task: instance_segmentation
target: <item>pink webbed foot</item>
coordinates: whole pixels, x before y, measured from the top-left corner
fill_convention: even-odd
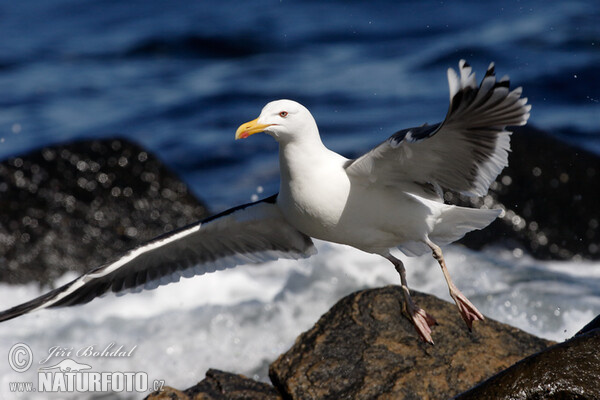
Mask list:
[[[452,287],[450,291],[450,295],[454,300],[459,310],[459,311],[470,332],[472,330],[472,326],[474,321],[481,320],[481,321],[485,319],[483,315],[479,311],[456,287]]]
[[[437,324],[436,320],[424,310],[416,306],[413,306],[412,311],[408,311],[415,329],[423,341],[424,341],[433,345],[434,342],[431,336],[432,331],[431,328]]]
[[[432,250],[433,256],[438,262],[441,268],[448,286],[450,294],[458,307],[459,311],[469,330],[471,331],[473,322],[479,320],[484,320],[483,316],[471,302],[456,287],[452,281],[445,263],[441,249],[434,243],[428,240],[427,243]]]

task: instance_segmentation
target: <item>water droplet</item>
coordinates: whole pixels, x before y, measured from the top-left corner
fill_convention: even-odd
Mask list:
[[[514,257],[519,258],[523,256],[523,250],[518,248],[515,248],[512,253]]]

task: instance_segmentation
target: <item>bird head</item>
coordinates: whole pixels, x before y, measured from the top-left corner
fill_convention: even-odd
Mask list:
[[[290,100],[278,100],[269,103],[263,108],[258,118],[243,124],[236,131],[235,139],[244,139],[256,133],[263,132],[268,134],[273,137],[279,142],[289,142],[312,136],[316,133],[318,138],[318,131],[315,120],[307,109],[297,102]]]

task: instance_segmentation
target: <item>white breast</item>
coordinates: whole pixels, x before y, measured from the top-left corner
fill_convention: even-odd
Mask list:
[[[335,229],[344,211],[350,189],[350,181],[343,167],[345,158],[324,148],[307,151],[300,146],[288,145],[280,148],[280,164],[281,174],[280,191],[277,202],[288,221],[304,233],[310,236],[326,240],[331,240],[331,234]]]

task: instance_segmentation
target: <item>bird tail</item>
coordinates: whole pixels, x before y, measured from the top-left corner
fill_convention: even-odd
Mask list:
[[[433,230],[428,237],[435,243],[439,245],[445,245],[453,242],[461,238],[468,232],[485,228],[497,218],[502,212],[502,210],[496,209],[477,209],[454,206],[445,206]]]
[[[477,209],[446,205],[442,204],[436,204],[442,208],[440,213],[433,224],[433,230],[428,236],[431,241],[440,246],[446,245],[460,239],[467,233],[471,231],[485,228],[501,214],[502,210]],[[411,257],[424,255],[431,252],[430,248],[424,240],[402,242],[403,243],[397,247],[406,255]]]

